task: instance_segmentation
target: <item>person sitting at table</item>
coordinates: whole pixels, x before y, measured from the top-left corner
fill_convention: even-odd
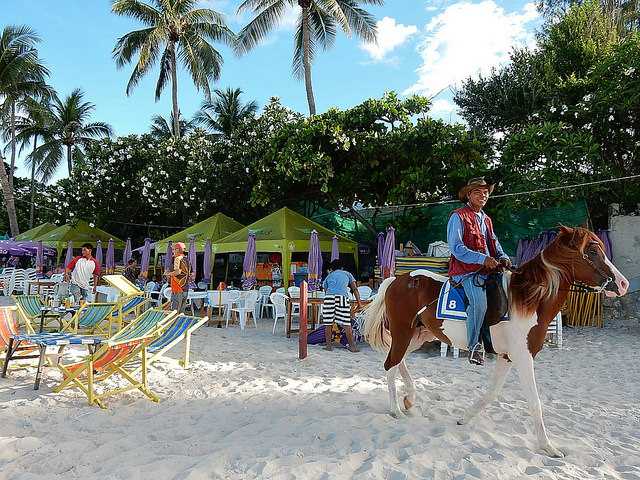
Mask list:
[[[355,343],[355,339],[351,325],[351,310],[349,290],[353,292],[356,300],[358,309],[362,309],[362,305],[354,276],[349,272],[344,270],[340,260],[333,260],[328,267],[328,274],[323,283],[323,287],[325,291],[322,314],[322,322],[325,327],[325,350],[332,350],[332,327],[334,323],[343,327],[347,336],[350,351],[355,353],[359,351]]]

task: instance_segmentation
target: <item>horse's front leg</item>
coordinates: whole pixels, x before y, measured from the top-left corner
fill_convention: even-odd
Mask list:
[[[502,356],[498,356],[493,376],[489,387],[485,393],[479,398],[474,403],[465,413],[462,419],[458,420],[458,425],[462,425],[467,423],[485,408],[487,405],[496,400],[502,389],[506,379],[506,377],[511,368],[511,363]]]
[[[524,346],[509,354],[514,363],[518,372],[521,384],[528,401],[529,407],[534,420],[534,428],[540,449],[549,456],[559,458],[564,457],[563,452],[553,446],[547,434],[543,419],[541,402],[538,393],[535,378],[533,359],[529,351]]]
[[[404,415],[401,410],[398,402],[398,398],[396,384],[396,378],[399,368],[397,365],[390,368],[387,372],[387,379],[389,395],[391,415],[396,418],[402,418]]]

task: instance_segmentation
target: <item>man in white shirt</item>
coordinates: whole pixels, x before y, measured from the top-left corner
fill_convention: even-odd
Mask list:
[[[100,265],[92,255],[93,246],[87,243],[82,246],[82,255],[73,258],[71,262],[66,266],[65,273],[65,281],[70,282],[69,286],[69,290],[77,303],[81,299],[88,300],[89,292],[91,288],[90,283],[91,276],[93,276],[93,293],[95,296],[100,270]]]

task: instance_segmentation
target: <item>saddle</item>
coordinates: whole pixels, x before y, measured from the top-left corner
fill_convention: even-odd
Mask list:
[[[502,272],[494,272],[489,274],[483,282],[478,276],[473,281],[478,281],[485,290],[487,297],[487,309],[481,329],[480,337],[486,351],[490,353],[495,353],[492,346],[490,332],[490,327],[508,319],[508,298],[503,287]],[[467,316],[466,309],[469,303],[462,285],[452,285],[448,279],[441,288],[436,311],[436,318],[443,320],[449,320],[466,321]]]

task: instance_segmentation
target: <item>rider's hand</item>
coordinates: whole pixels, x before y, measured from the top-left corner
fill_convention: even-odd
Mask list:
[[[484,261],[484,266],[489,269],[494,269],[499,265],[498,261],[494,258],[490,256],[487,256]]]
[[[499,260],[499,264],[504,268],[508,268],[512,266],[512,263],[510,259],[508,258],[502,258]]]

